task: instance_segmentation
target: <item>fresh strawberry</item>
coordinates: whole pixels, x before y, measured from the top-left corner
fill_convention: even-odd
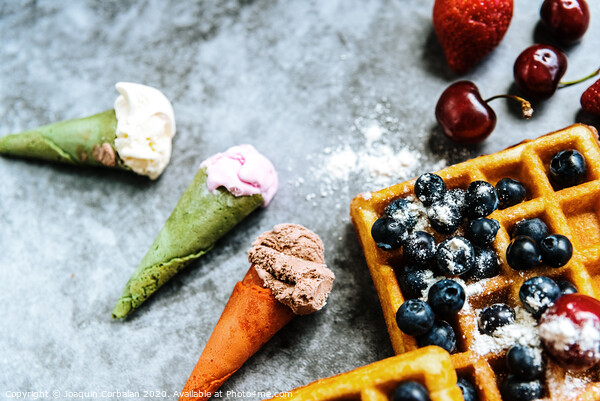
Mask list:
[[[583,109],[588,112],[600,116],[600,78],[584,92],[581,97],[580,102]]]
[[[452,70],[460,74],[465,73],[475,65],[499,44],[507,30],[513,14],[513,0],[435,0],[433,11],[433,22],[434,28],[443,48],[448,63]]]

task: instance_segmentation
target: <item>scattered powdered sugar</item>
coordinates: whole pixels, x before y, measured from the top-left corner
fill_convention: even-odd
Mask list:
[[[358,150],[353,149],[350,145],[346,144],[335,148],[326,148],[323,152],[323,156],[315,162],[311,162],[314,166],[310,171],[322,182],[320,194],[323,198],[332,194],[341,186],[346,186],[358,177],[365,182],[368,190],[375,190],[408,180],[417,174],[417,169],[420,165],[420,154],[407,147],[396,150],[382,144],[374,144],[367,146],[363,146]],[[309,156],[310,160],[314,156]]]
[[[455,281],[462,285],[465,290],[465,294],[467,299],[473,296],[479,295],[484,293],[486,283],[489,279],[480,280],[466,285],[466,282],[459,278],[455,278],[454,281]]]
[[[492,353],[498,353],[517,343],[523,345],[531,346],[536,348],[540,348],[540,342],[537,321],[523,307],[515,307],[515,322],[499,328],[491,335],[483,334],[477,329],[474,334],[474,338],[473,351],[479,355],[483,356]],[[482,310],[475,310],[477,317]]]
[[[362,130],[363,133],[367,142],[367,143],[371,143],[380,139],[386,130],[379,125],[377,121],[370,120],[366,126]],[[356,125],[358,125],[361,120],[357,120]]]
[[[593,376],[590,372],[576,372],[565,370],[551,361],[547,361],[546,372],[546,383],[547,383],[550,395],[554,398],[562,398],[566,400],[576,400],[581,390],[585,389],[586,385],[595,380]]]
[[[543,290],[539,288],[535,288],[532,293],[532,294],[527,296],[526,299],[527,303],[536,311],[543,311],[547,309],[553,302],[553,301],[550,297],[546,296],[546,294]]]
[[[370,110],[364,110],[366,117],[356,117],[349,129],[352,132],[357,132],[362,135],[348,137],[347,132],[340,136],[339,146],[328,147],[323,150],[321,154],[311,154],[306,157],[310,166],[307,170],[319,183],[319,189],[305,198],[311,201],[317,196],[325,197],[336,194],[340,191],[354,191],[355,186],[367,191],[377,190],[411,179],[417,175],[425,168],[436,171],[448,165],[445,160],[440,160],[432,165],[420,151],[408,145],[397,141],[397,132],[402,129],[400,122],[391,112],[387,99],[382,99],[383,103],[378,103]],[[305,182],[298,179],[294,184],[298,187]]]
[[[436,202],[432,204],[427,212],[429,218],[435,219],[444,224],[449,225],[455,224],[457,216],[456,215],[451,204],[443,202]]]
[[[423,269],[423,274],[422,278],[423,280],[426,285],[426,287],[423,291],[422,296],[419,298],[424,301],[427,301],[429,291],[433,285],[440,281],[444,279],[444,277],[438,276],[435,275],[431,270],[425,269],[424,271]]]
[[[467,302],[469,301],[469,297],[483,293],[485,286],[485,280],[480,281],[468,284],[463,280],[459,278],[452,278],[452,280],[456,282],[462,286],[465,291],[466,298],[465,304],[463,310],[471,305]],[[443,276],[437,276],[430,270],[424,269],[422,278],[426,285],[423,295],[420,299],[427,301],[427,295],[431,287],[436,283],[447,278]]]
[[[409,200],[409,211],[412,215],[416,216],[417,222],[412,231],[423,231],[427,232],[432,233],[434,232],[432,228],[429,223],[427,216],[427,208],[423,204],[416,196],[411,194],[404,199]]]

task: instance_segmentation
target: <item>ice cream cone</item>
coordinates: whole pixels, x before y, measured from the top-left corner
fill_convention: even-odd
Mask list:
[[[291,308],[276,300],[271,290],[262,286],[262,281],[252,265],[243,280],[236,284],[223,312],[212,333],[200,357],[181,394],[180,401],[195,400],[208,400],[221,385],[234,373],[276,333],[288,323],[295,315]]]
[[[125,318],[137,308],[167,281],[191,262],[211,250],[217,241],[243,219],[262,204],[264,200],[260,194],[237,197],[222,187],[213,192],[208,189],[206,169],[201,169],[187,188],[150,248],[128,281],[123,292],[112,313],[113,318]]]
[[[311,313],[323,307],[332,286],[334,275],[324,264],[323,245],[319,237],[311,231],[301,226],[293,224],[282,224],[258,237],[249,253],[250,268],[242,281],[236,284],[223,312],[214,329],[180,396],[180,401],[197,400],[207,400],[212,397],[216,390],[271,338],[296,315]]]
[[[126,168],[118,157],[114,145],[116,134],[117,121],[114,110],[109,110],[98,114],[84,118],[69,120],[56,123],[0,138],[0,154],[9,156],[39,159],[70,164]]]
[[[191,262],[211,250],[217,241],[258,207],[267,205],[276,192],[277,186],[277,175],[270,161],[250,145],[243,145],[230,148],[224,153],[219,153],[201,163],[201,168],[183,194],[150,248],[130,278],[112,313],[113,318],[124,318],[130,314],[167,281]]]
[[[115,102],[113,109],[84,118],[63,121],[0,138],[0,155],[44,160],[82,166],[101,166],[128,170],[155,180],[163,171],[170,160],[172,144],[172,139],[175,134],[174,112],[169,100],[157,89],[147,86],[133,83],[121,82],[115,86],[120,93]]]

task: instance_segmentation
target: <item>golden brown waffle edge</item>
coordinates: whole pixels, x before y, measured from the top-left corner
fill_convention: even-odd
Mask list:
[[[577,124],[542,136],[534,140],[527,140],[494,154],[481,156],[435,172],[443,178],[449,188],[466,188],[471,181],[484,180],[494,185],[502,178],[509,177],[521,181],[528,189],[528,196],[524,202],[503,210],[497,210],[488,217],[498,220],[501,226],[493,246],[501,263],[501,275],[482,281],[483,291],[472,300],[479,306],[501,301],[513,306],[521,305],[518,294],[522,282],[534,276],[548,276],[555,279],[566,279],[574,283],[580,293],[597,297],[600,293],[600,148],[596,128]],[[403,266],[401,251],[385,251],[378,248],[370,235],[371,226],[392,200],[413,194],[415,179],[377,191],[360,194],[351,202],[350,214],[381,304],[392,345],[397,355],[418,348],[414,338],[404,334],[398,329],[395,319],[396,311],[404,300],[395,271]],[[511,269],[506,262],[505,251],[510,242],[509,234],[516,222],[537,216],[545,221],[551,232],[566,235],[573,242],[574,254],[569,263],[560,269],[539,266],[529,271],[521,272]],[[456,331],[458,352],[452,354],[452,361],[459,374],[470,377],[477,388],[482,401],[500,401],[499,376],[503,375],[503,353],[480,356],[469,348],[473,343],[473,330],[477,330],[476,317],[471,308],[460,312],[456,321],[452,324]],[[579,150],[586,157],[588,173],[585,182],[577,186],[556,191],[548,177],[549,163],[555,152],[571,148]],[[576,400],[600,400],[600,381],[585,384]],[[546,389],[546,400],[565,400],[572,395]]]
[[[388,358],[356,369],[327,378],[321,379],[273,399],[283,399],[291,401],[309,401],[318,400],[322,401],[345,400],[378,401],[388,401],[395,387],[402,382],[410,380],[418,381],[428,389],[431,401],[458,401],[463,400],[461,390],[456,386],[457,378],[449,353],[438,347],[430,346],[407,353]]]

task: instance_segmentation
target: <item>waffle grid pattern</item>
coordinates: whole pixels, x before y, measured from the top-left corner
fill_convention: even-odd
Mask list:
[[[504,302],[512,307],[521,306],[518,294],[523,281],[535,276],[548,276],[554,279],[565,279],[574,283],[580,293],[597,297],[600,293],[600,150],[596,129],[578,124],[490,155],[483,156],[449,167],[438,172],[449,188],[466,188],[471,181],[484,180],[494,185],[505,176],[516,179],[526,185],[528,196],[524,202],[503,210],[497,210],[488,217],[498,220],[501,226],[493,246],[501,263],[500,275],[479,282],[483,290],[469,297],[469,307],[463,308],[455,321],[449,321],[457,333],[457,352],[452,355],[453,363],[459,374],[471,379],[478,389],[481,401],[501,401],[499,385],[507,373],[504,367],[504,353],[481,356],[473,351],[475,338],[473,334],[478,330],[475,310],[497,302]],[[360,240],[382,307],[386,323],[394,350],[398,354],[418,348],[415,339],[402,333],[395,324],[395,313],[404,300],[396,274],[404,265],[401,251],[383,251],[377,247],[370,234],[371,226],[392,200],[413,194],[414,179],[376,192],[358,195],[351,203],[351,216]],[[510,242],[510,231],[519,220],[536,217],[542,219],[553,233],[563,234],[570,238],[574,247],[573,257],[565,267],[555,269],[540,265],[530,271],[518,272],[507,266],[505,251]],[[583,184],[564,189],[554,188],[548,176],[550,160],[557,152],[566,149],[577,149],[586,157],[587,175]],[[547,380],[545,400],[565,400],[574,395],[573,389],[559,384],[566,381],[564,370],[550,363],[547,369],[553,381]],[[600,400],[599,371],[595,368],[585,375],[587,383],[577,385],[576,400]],[[445,236],[436,236],[437,243]]]
[[[389,401],[394,390],[401,382],[411,380],[418,381],[428,389],[431,401],[457,401],[462,400],[461,390],[456,385],[457,377],[449,354],[440,348],[431,346],[389,358],[343,373],[327,378],[318,380],[305,386],[296,389],[276,400],[284,399],[290,401],[340,401],[344,400],[377,401]]]

